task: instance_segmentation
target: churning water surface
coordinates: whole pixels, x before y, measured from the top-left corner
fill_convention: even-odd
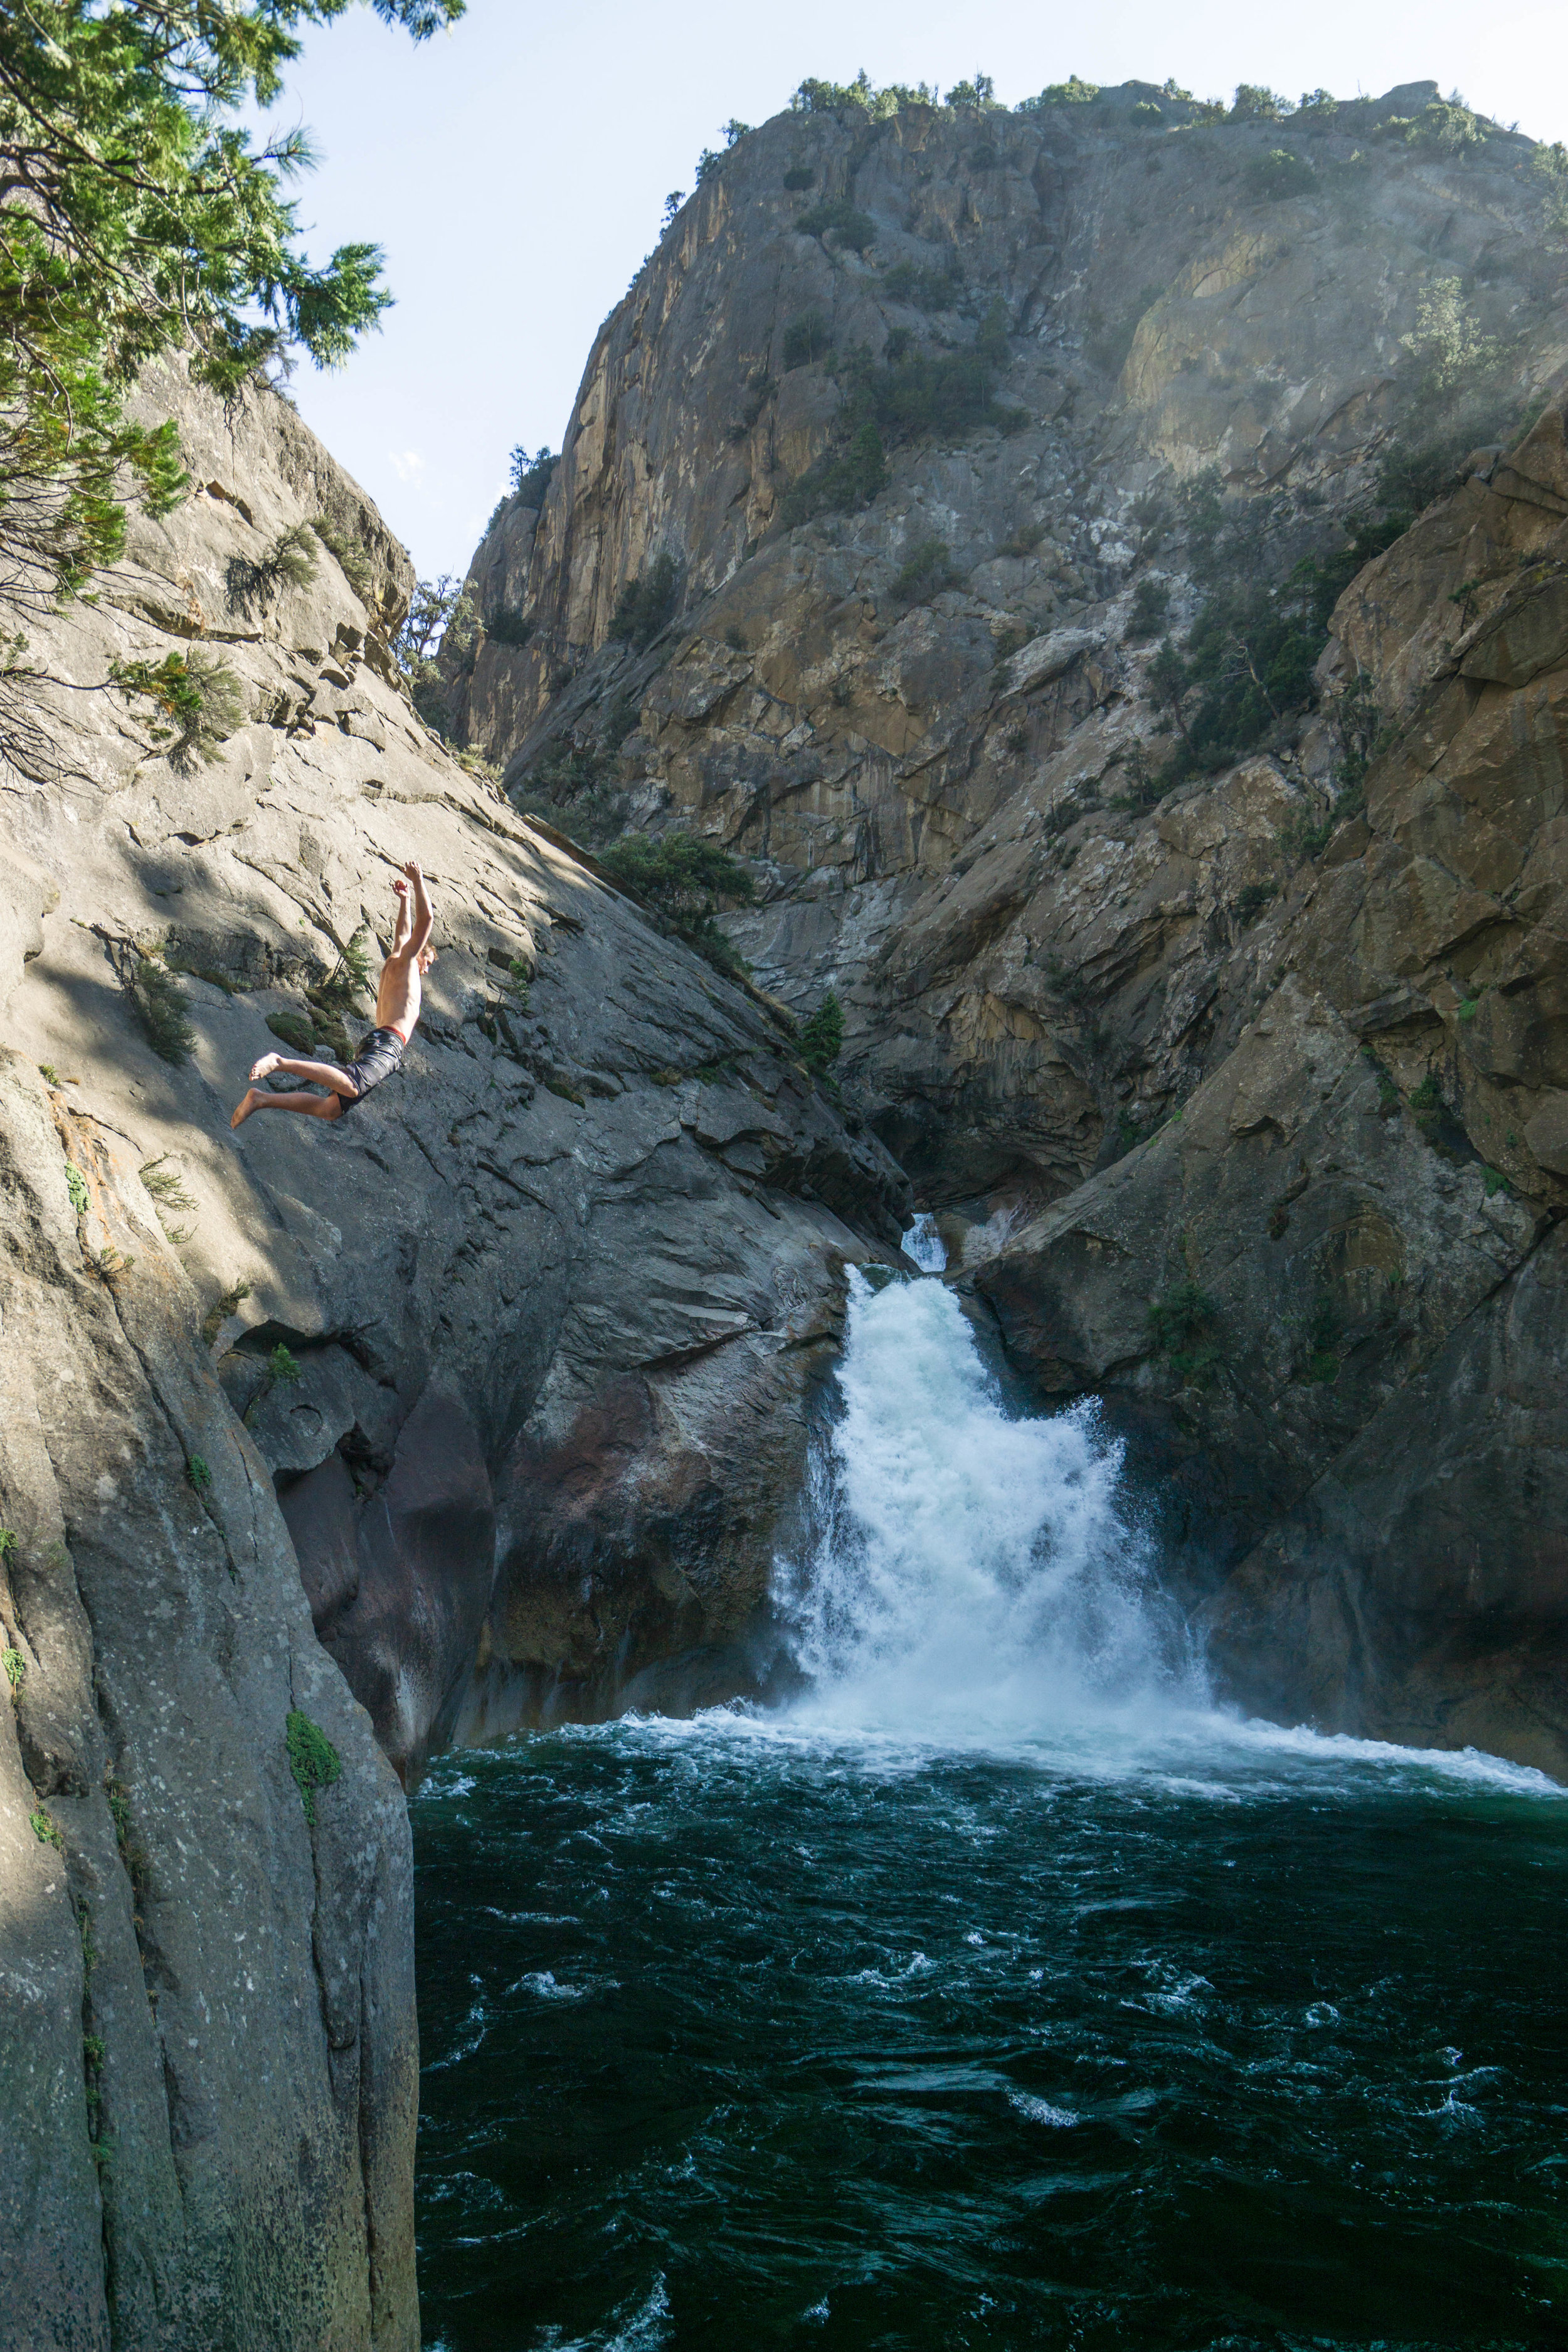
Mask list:
[[[778,1578],[810,1695],[789,1710],[564,1730],[438,1763],[414,1803],[425,2076],[418,2210],[426,2343],[450,2352],[746,2352],[747,2347],[1184,2352],[1185,2347],[1542,2347],[1568,2342],[1568,2049],[1561,1998],[1568,1813],[1553,1783],[1491,1759],[1410,1751],[1241,1722],[1217,1709],[1159,1590],[1091,1412],[1031,1421],[1005,1409],[952,1295],[931,1280],[873,1290],[855,1278],[836,1427],[813,1470],[812,1541]]]

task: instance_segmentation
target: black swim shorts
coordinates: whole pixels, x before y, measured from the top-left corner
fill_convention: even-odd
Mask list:
[[[373,1087],[399,1067],[405,1050],[405,1040],[395,1029],[377,1027],[363,1042],[354,1061],[346,1066],[344,1075],[354,1082],[357,1091],[353,1096],[339,1096],[339,1118],[349,1113]]]

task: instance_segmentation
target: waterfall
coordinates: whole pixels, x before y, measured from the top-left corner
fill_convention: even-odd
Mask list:
[[[973,1334],[952,1292],[935,1281],[892,1282],[878,1291],[852,1270],[847,1340],[837,1376],[842,1411],[813,1457],[808,1496],[810,1538],[785,1577],[798,1661],[812,1685],[806,1713],[869,1729],[928,1736],[1068,1737],[1206,1703],[1206,1692],[1152,1577],[1146,1549],[1121,1502],[1121,1447],[1104,1434],[1092,1402],[1037,1420],[1010,1416],[979,1356]]]
[[[904,1255],[925,1274],[941,1274],[945,1270],[947,1262],[946,1248],[938,1231],[934,1216],[929,1211],[916,1213],[913,1224],[901,1239]]]

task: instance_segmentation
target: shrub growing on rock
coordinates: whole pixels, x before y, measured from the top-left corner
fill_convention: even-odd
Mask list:
[[[534,634],[534,622],[516,608],[501,607],[484,625],[484,635],[494,643],[520,648],[527,644]]]
[[[1175,1285],[1149,1305],[1146,1327],[1152,1349],[1192,1385],[1206,1385],[1214,1377],[1220,1353],[1215,1333],[1220,1310],[1217,1301],[1196,1283],[1191,1280]]]
[[[1247,168],[1247,179],[1255,194],[1268,201],[1280,201],[1313,192],[1318,184],[1318,174],[1307,157],[1281,147],[1252,160]]]
[[[148,1042],[158,1056],[174,1066],[189,1059],[195,1042],[195,1034],[186,1015],[184,996],[175,977],[157,957],[141,956],[131,983],[131,995]]]
[[[338,1781],[342,1771],[341,1757],[326,1735],[303,1711],[290,1708],[286,1718],[286,1749],[290,1770],[299,1790],[307,1822],[313,1828],[317,1822],[316,1792]]]
[[[526,505],[542,506],[559,460],[557,455],[547,446],[542,446],[531,456],[523,445],[516,445],[511,451],[509,459],[512,498]]]
[[[1145,642],[1158,635],[1164,625],[1170,603],[1170,586],[1166,581],[1146,576],[1139,581],[1135,588],[1124,636],[1129,643]]]
[[[962,264],[955,249],[940,269],[910,262],[899,262],[882,275],[881,290],[889,299],[934,312],[953,309],[962,292],[964,281]]]
[[[210,764],[221,756],[221,746],[243,721],[245,707],[238,677],[223,663],[204,661],[194,654],[170,654],[158,665],[146,660],[111,663],[110,683],[129,698],[146,698],[170,724],[155,724],[152,734],[172,762],[179,764],[194,755]]]
[[[919,543],[889,585],[889,602],[903,606],[928,602],[942,591],[958,583],[961,575],[953,565],[950,549],[942,539],[933,536]]]
[[[854,205],[847,197],[831,198],[798,216],[792,225],[797,234],[822,238],[832,233],[843,247],[863,256],[877,236],[877,225],[872,216]]]
[[[317,514],[310,526],[318,540],[332,554],[351,589],[364,603],[369,604],[373,582],[371,566],[364,550],[324,514]]]
[[[679,937],[731,976],[745,972],[744,961],[714,920],[721,903],[751,904],[755,897],[752,876],[718,844],[686,832],[675,832],[658,839],[638,833],[625,836],[605,852],[601,863],[611,879],[637,897]]]
[[[832,329],[826,314],[820,308],[815,307],[797,316],[785,331],[782,347],[783,365],[786,371],[825,359],[833,349]]]
[[[314,580],[319,568],[315,534],[308,524],[289,526],[256,560],[237,556],[230,560],[226,572],[226,593],[230,610],[247,614],[283,587],[304,587]]]
[[[849,512],[867,505],[886,487],[889,477],[883,441],[875,424],[868,420],[858,427],[845,448],[826,453],[784,495],[779,510],[786,526],[794,527],[825,512]]]
[[[1066,81],[1047,86],[1035,97],[1021,101],[1016,110],[1022,114],[1035,114],[1055,106],[1089,102],[1099,95],[1100,86],[1089,82],[1073,74]]]
[[[674,558],[668,552],[661,553],[647,574],[632,577],[622,588],[608,631],[609,637],[630,644],[637,653],[645,651],[674,615],[679,603],[679,571]]]
[[[1287,116],[1293,110],[1289,100],[1266,87],[1243,84],[1237,87],[1229,119],[1234,121],[1277,121]]]
[[[816,1075],[826,1077],[830,1075],[841,1054],[844,1032],[842,1009],[835,992],[831,989],[826,991],[817,1007],[802,1025],[800,1033],[801,1057]]]

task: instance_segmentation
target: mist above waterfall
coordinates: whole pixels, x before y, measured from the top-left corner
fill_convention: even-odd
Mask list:
[[[806,1710],[846,1725],[912,1734],[1049,1738],[1149,1721],[1150,1712],[1205,1705],[1207,1690],[1152,1574],[1148,1547],[1124,1508],[1121,1446],[1104,1434],[1092,1402],[1042,1420],[1010,1415],[954,1296],[935,1280],[893,1283],[878,1291],[851,1271],[847,1337],[837,1380],[842,1410],[811,1462],[808,1543],[785,1572],[798,1661],[813,1685]]]

